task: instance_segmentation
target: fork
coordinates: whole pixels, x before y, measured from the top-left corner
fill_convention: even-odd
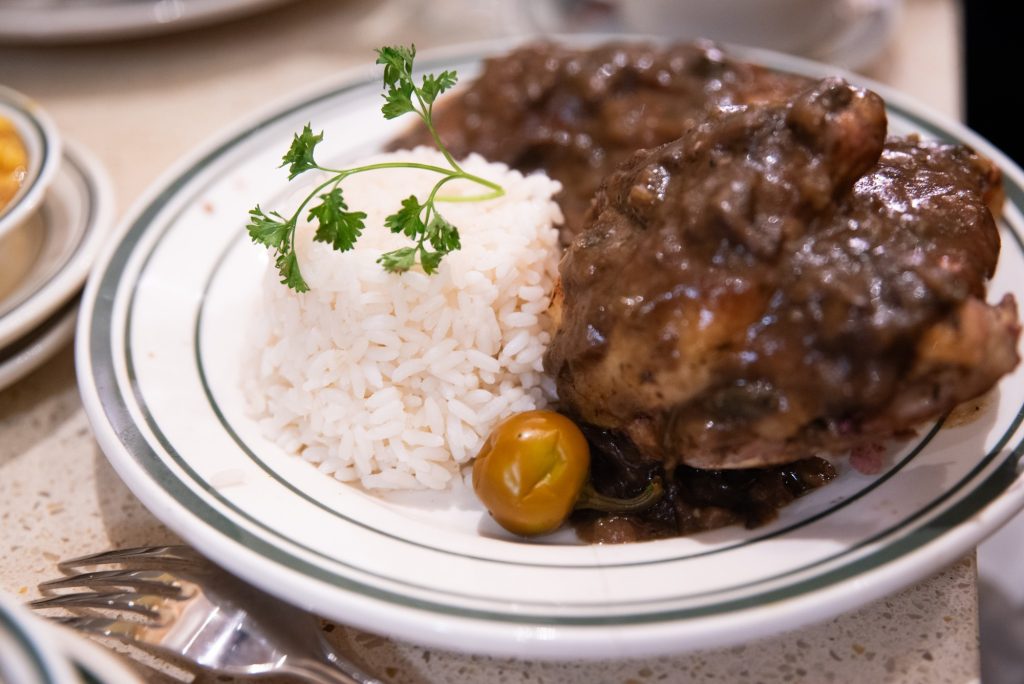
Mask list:
[[[58,622],[89,634],[111,637],[166,655],[184,659],[216,673],[235,676],[290,675],[315,684],[382,684],[332,649],[323,636],[314,617],[247,584],[217,567],[187,546],[162,546],[113,550],[60,562],[57,567],[68,576],[38,585],[45,597],[29,603],[34,609],[63,608],[71,611],[88,610],[86,614],[52,618]],[[118,566],[114,569],[79,572],[90,566]],[[85,589],[72,593],[57,593],[60,589]],[[126,612],[139,617],[127,619]]]

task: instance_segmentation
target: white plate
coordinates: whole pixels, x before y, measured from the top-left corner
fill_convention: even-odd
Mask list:
[[[931,425],[893,454],[884,473],[870,477],[844,469],[836,482],[793,503],[773,524],[751,531],[734,527],[692,537],[616,546],[518,542],[500,534],[468,491],[379,499],[331,479],[266,441],[245,411],[239,380],[265,255],[244,236],[246,210],[255,203],[274,207],[287,192],[279,157],[305,122],[326,130],[325,159],[340,162],[376,149],[405,123],[381,120],[378,77],[355,77],[236,128],[168,173],[138,205],[124,226],[123,240],[108,250],[87,285],[77,337],[77,365],[83,400],[99,443],[122,478],[153,513],[212,559],[267,591],[341,622],[430,646],[500,655],[536,658],[609,658],[678,651],[736,643],[830,617],[904,587],[958,559],[1024,505],[1024,489],[1016,474],[1020,426],[1024,413],[1024,367],[1003,380],[980,419],[958,428]],[[995,297],[1011,290],[1022,300],[1024,176],[999,152],[966,130],[879,86],[889,103],[892,130],[966,141],[1004,166],[1009,194],[1000,267],[990,289]],[[769,66],[812,74],[835,73],[831,68],[762,51],[747,54]],[[479,53],[425,65],[429,69],[455,68],[467,79],[479,68]]]
[[[0,350],[0,391],[16,382],[40,366],[73,337],[77,315],[79,300],[76,296],[36,328],[22,338]]]
[[[289,0],[6,0],[0,4],[0,41],[7,40],[21,42],[61,42],[136,37],[184,29],[214,23],[283,3]]]
[[[38,212],[19,227],[0,239],[0,350],[27,335],[60,308],[80,290],[96,257],[109,234],[114,208],[113,193],[105,171],[85,149],[65,142],[63,162]]]
[[[11,200],[0,209],[0,239],[23,223],[41,203],[62,162],[62,141],[59,131],[47,113],[36,102],[14,90],[0,86],[0,116],[12,122],[24,146],[27,157],[27,172],[20,188]]]
[[[31,614],[28,609],[16,603],[13,598],[3,595],[0,599],[0,681],[12,684],[71,684],[80,682],[71,665],[53,639],[50,628],[39,618]]]

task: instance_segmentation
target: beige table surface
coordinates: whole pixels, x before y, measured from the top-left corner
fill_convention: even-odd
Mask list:
[[[0,47],[0,82],[32,95],[48,108],[66,136],[90,147],[105,164],[114,181],[121,213],[171,162],[237,118],[349,66],[367,62],[376,44],[414,40],[421,48],[484,37],[487,24],[472,16],[459,29],[439,22],[395,24],[396,17],[371,0],[305,0],[295,5],[227,25],[163,37],[104,45],[57,47]],[[896,682],[972,682],[978,678],[979,664],[975,563],[973,554],[915,587],[824,624],[735,648],[645,660],[608,663],[536,663],[465,656],[424,649],[345,628],[328,626],[330,637],[362,659],[379,677],[396,682]],[[35,583],[54,575],[56,559],[116,546],[175,542],[177,537],[155,520],[119,481],[92,438],[77,395],[70,346],[42,368],[0,394],[0,589],[26,598],[35,595]],[[907,0],[895,43],[867,73],[907,92],[952,117],[958,114],[960,76],[953,0]],[[144,681],[189,680],[192,674],[174,669],[167,673],[140,666]],[[195,681],[230,681],[201,675]]]

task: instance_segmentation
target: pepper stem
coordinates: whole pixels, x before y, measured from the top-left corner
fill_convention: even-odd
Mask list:
[[[623,499],[607,496],[597,492],[589,481],[585,484],[575,505],[575,509],[588,509],[611,513],[625,513],[645,510],[659,501],[663,494],[663,486],[660,478],[655,477],[649,484],[645,490],[635,497]]]

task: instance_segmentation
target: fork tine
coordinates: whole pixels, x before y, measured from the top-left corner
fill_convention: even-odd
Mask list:
[[[46,616],[69,628],[96,635],[117,638],[163,656],[186,661],[219,674],[238,676],[265,673],[320,675],[323,681],[380,684],[328,646],[311,615],[262,592],[225,572],[188,547],[162,546],[108,551],[63,561],[59,566],[69,576],[40,584],[46,596],[27,604],[35,609],[69,609],[73,615]],[[109,587],[122,587],[124,591],[110,591]]]
[[[49,619],[54,622],[88,634],[107,637],[114,637],[126,641],[140,641],[144,627],[137,622],[94,616],[72,616],[68,617],[54,617]]]
[[[43,593],[50,593],[56,589],[76,587],[103,588],[129,587],[137,591],[143,591],[169,597],[184,597],[183,584],[180,578],[170,573],[156,570],[108,570],[84,573],[42,582],[38,586]]]
[[[107,551],[62,561],[57,565],[61,571],[66,572],[84,566],[120,563],[144,564],[158,566],[165,566],[169,563],[179,563],[192,564],[196,562],[207,562],[201,556],[187,546],[157,546],[155,547],[139,547]]]
[[[155,619],[160,617],[160,613],[156,607],[160,602],[168,599],[138,592],[79,592],[38,599],[28,603],[31,608],[88,608],[122,610],[132,612]]]

